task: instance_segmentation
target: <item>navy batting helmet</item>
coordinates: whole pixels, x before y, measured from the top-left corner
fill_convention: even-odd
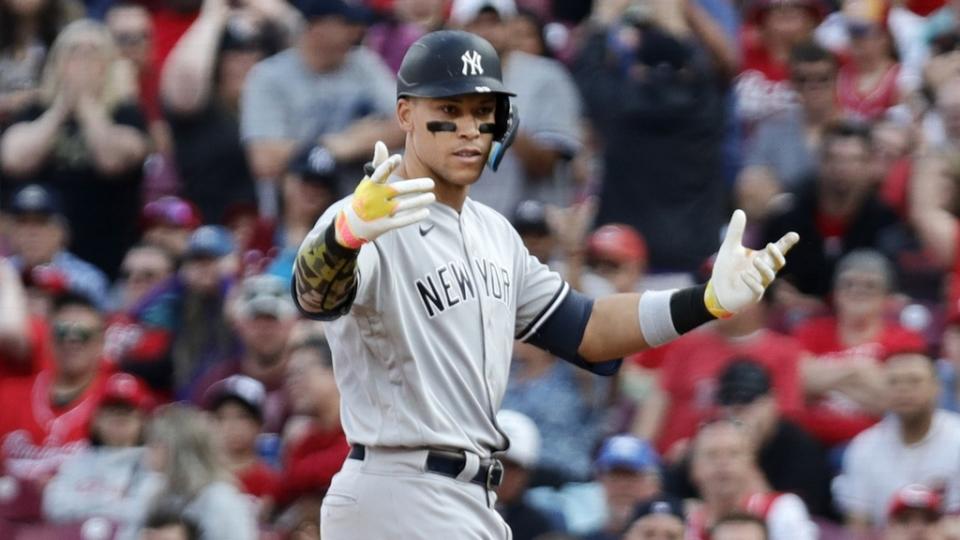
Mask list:
[[[496,169],[507,147],[513,142],[518,124],[515,106],[511,105],[509,97],[514,95],[503,86],[500,59],[494,47],[487,40],[468,32],[456,30],[443,30],[426,34],[410,46],[404,57],[397,76],[397,97],[441,98],[467,94],[495,94],[497,101],[494,124],[481,126],[481,131],[491,133],[495,142],[488,160],[489,167]],[[456,125],[446,122],[432,122],[427,127],[433,131],[456,131]]]

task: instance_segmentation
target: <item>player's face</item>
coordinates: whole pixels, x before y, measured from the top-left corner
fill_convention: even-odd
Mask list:
[[[406,151],[413,151],[419,161],[434,174],[435,180],[461,186],[467,186],[475,182],[482,172],[492,144],[492,134],[480,132],[480,125],[494,123],[496,97],[484,94],[471,94],[447,98],[399,100],[398,115],[401,125],[412,140]],[[456,127],[456,131],[431,131],[427,129],[428,122],[450,122]]]
[[[675,516],[664,514],[651,514],[635,521],[626,534],[623,540],[683,540],[685,528],[683,522]]]

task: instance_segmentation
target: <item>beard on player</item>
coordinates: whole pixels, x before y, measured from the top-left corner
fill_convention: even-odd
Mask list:
[[[444,191],[459,191],[476,182],[482,173],[493,142],[493,134],[482,132],[481,125],[493,123],[497,98],[488,94],[467,94],[442,98],[403,98],[398,101],[397,116],[401,126],[406,133],[405,155],[399,173],[406,178],[428,176],[436,180],[438,197]],[[447,129],[437,130],[438,124]]]

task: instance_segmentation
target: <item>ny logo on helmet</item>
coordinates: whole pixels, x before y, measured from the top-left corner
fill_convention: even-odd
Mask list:
[[[481,64],[482,57],[477,51],[473,50],[474,51],[466,51],[461,57],[462,62],[463,60],[462,74],[467,76],[469,70],[469,75],[482,75],[484,71]]]

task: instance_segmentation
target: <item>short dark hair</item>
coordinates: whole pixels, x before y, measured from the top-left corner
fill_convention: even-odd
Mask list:
[[[100,309],[90,297],[84,294],[73,291],[67,291],[58,295],[54,298],[52,312],[55,314],[69,307],[81,307],[95,312],[101,316],[103,315]]]
[[[852,120],[841,120],[830,124],[826,127],[823,133],[821,143],[821,152],[824,153],[829,146],[840,139],[844,139],[853,138],[857,139],[867,148],[868,152],[873,152],[873,139],[869,125],[865,123]]]
[[[809,41],[798,44],[791,49],[789,55],[789,65],[793,66],[797,64],[806,63],[829,62],[835,67],[839,66],[836,56],[831,52],[812,41]]]
[[[770,536],[764,519],[754,514],[743,512],[733,512],[725,515],[719,518],[715,524],[710,529],[711,538],[719,528],[726,524],[754,524],[761,528],[763,532],[763,536],[765,540]]]
[[[179,505],[174,504],[166,501],[162,501],[151,509],[141,529],[145,530],[156,529],[178,526],[184,530],[187,540],[200,540],[200,535],[199,526],[190,518],[184,515]]]

